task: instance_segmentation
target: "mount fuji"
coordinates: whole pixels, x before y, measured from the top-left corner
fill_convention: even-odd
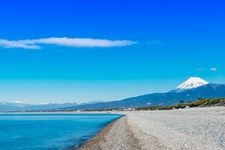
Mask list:
[[[0,111],[47,111],[54,110],[52,111],[63,110],[90,110],[109,109],[132,108],[142,107],[146,106],[150,106],[165,105],[165,106],[172,105],[179,103],[182,101],[187,102],[191,102],[199,98],[225,98],[225,84],[216,84],[208,82],[198,77],[192,77],[187,80],[179,85],[175,89],[165,93],[155,93],[149,94],[128,98],[122,100],[107,102],[100,102],[81,104],[68,103],[62,104],[45,104],[35,105],[23,103],[9,102],[0,102]]]
[[[127,98],[122,100],[109,102],[104,102],[92,104],[84,105],[76,105],[78,106],[68,108],[68,109],[83,110],[92,110],[103,109],[124,108],[132,108],[148,106],[165,105],[165,106],[170,105],[176,104],[182,101],[187,102],[191,102],[201,97],[202,98],[220,98],[225,97],[225,84],[216,84],[208,82],[198,77],[192,77],[187,80],[181,84],[175,89],[165,93],[155,93],[143,95],[135,97]]]
[[[204,85],[208,84],[210,83],[198,77],[192,77],[190,78],[181,84],[177,87],[177,91],[182,91],[184,90],[196,88]]]

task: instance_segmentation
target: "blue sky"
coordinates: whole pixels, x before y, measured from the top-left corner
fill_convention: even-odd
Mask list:
[[[151,0],[125,1],[114,0],[105,2],[100,0],[90,1],[85,0],[67,1],[58,0],[54,2],[45,0],[34,1],[20,0],[22,1],[2,0],[0,4],[0,101],[22,101],[31,103],[48,102],[83,102],[101,100],[109,101],[154,92],[164,92],[174,88],[181,82],[192,76],[199,76],[210,82],[225,83],[225,65],[224,61],[225,55],[225,2],[217,0],[193,1],[195,0],[183,1],[175,0],[166,2],[162,0],[155,1]]]

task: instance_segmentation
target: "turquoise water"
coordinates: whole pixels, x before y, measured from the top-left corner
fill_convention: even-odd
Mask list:
[[[104,114],[0,114],[0,149],[5,150],[60,150],[73,149],[89,139],[102,129],[105,125],[118,118],[122,115]]]

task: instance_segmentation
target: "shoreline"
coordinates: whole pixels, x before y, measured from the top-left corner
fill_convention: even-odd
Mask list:
[[[138,111],[116,112],[126,115],[114,121],[109,124],[104,128],[95,136],[88,141],[82,144],[78,149],[79,150],[140,150],[144,149],[149,150],[166,150],[164,149],[179,150],[181,149],[186,150],[192,149],[201,150],[206,149],[210,150],[219,149],[225,149],[225,133],[224,129],[225,119],[225,107],[205,107],[201,108],[194,108],[174,110],[150,111]]]
[[[104,150],[117,149],[130,150],[134,150],[141,149],[140,143],[138,139],[135,138],[133,133],[131,130],[129,125],[127,121],[127,116],[125,115],[120,118],[113,121],[107,125],[96,135],[88,141],[84,143],[79,147],[78,146],[77,150],[94,150],[92,149],[99,150]]]
[[[93,148],[98,149],[99,149],[100,146],[99,143],[104,141],[101,141],[105,139],[103,139],[104,137],[109,131],[112,128],[113,124],[119,119],[115,119],[117,120],[114,120],[101,129],[98,133],[87,141],[86,141],[80,145],[80,146],[75,149],[80,150],[84,150],[91,147],[92,144],[93,146]]]
[[[103,114],[110,114],[121,115],[121,116],[106,123],[94,134],[82,142],[76,147],[70,147],[70,149],[87,150],[143,150],[141,149],[150,150],[166,150],[164,149],[179,150],[181,149],[186,150],[192,149],[201,150],[206,149],[210,150],[219,149],[225,149],[225,133],[224,129],[225,119],[225,107],[196,107],[198,108],[176,109],[172,110],[140,111],[126,111],[110,112],[100,113]],[[88,112],[87,114],[98,114],[95,112]],[[74,113],[77,114],[83,114],[81,113]]]

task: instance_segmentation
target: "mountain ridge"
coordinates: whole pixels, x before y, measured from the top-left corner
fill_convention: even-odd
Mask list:
[[[178,92],[175,90],[163,93],[155,93],[142,95],[128,98],[117,101],[105,102],[95,104],[85,105],[78,105],[74,107],[68,108],[65,109],[84,110],[88,110],[109,109],[113,109],[130,108],[134,108],[147,106],[164,105],[172,105],[180,102],[181,101],[191,102],[201,97],[204,98],[218,98],[225,97],[225,84],[221,84],[209,83],[204,85],[203,85],[196,88],[188,89]]]
[[[0,102],[0,111],[4,112],[7,111],[49,111],[56,110],[60,108],[67,107],[69,107],[77,105],[76,103],[54,103],[38,104],[31,104],[22,102],[16,103],[18,102],[6,102],[2,101],[4,102]]]
[[[63,110],[61,111],[70,110],[95,110],[114,109],[133,108],[149,106],[163,105],[167,106],[176,104],[182,101],[191,102],[199,98],[220,98],[225,97],[225,84],[220,84],[210,83],[198,77],[192,77],[187,80],[181,84],[175,89],[164,93],[154,93],[137,96],[127,98],[115,101],[105,102],[93,102],[80,104],[72,103],[64,103],[62,104],[52,103],[36,105],[20,103],[16,103],[14,106],[13,103],[9,103],[8,107],[6,107],[7,102],[4,104],[0,102],[0,111],[58,111]]]

